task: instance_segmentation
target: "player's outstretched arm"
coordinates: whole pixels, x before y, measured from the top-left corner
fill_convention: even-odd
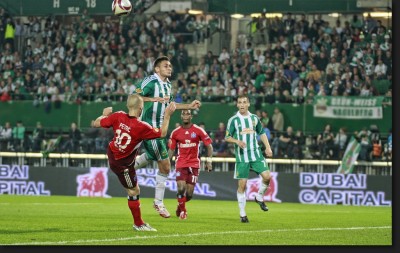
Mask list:
[[[189,110],[193,109],[197,109],[201,106],[201,102],[199,100],[195,100],[193,101],[189,104],[185,104],[177,103],[176,105],[176,109],[182,110],[186,109]]]
[[[142,98],[144,102],[164,102],[165,100],[164,98],[160,97],[148,97],[142,96],[137,93],[135,94],[139,95]]]
[[[170,118],[173,113],[176,109],[176,105],[174,101],[167,106],[165,111],[164,118],[161,128],[161,137],[165,137],[167,135],[169,123],[170,122]]]
[[[97,128],[101,127],[100,120],[106,117],[107,117],[112,114],[112,107],[107,107],[103,109],[103,114],[96,119],[97,120],[92,120],[91,125],[93,127],[97,127]]]

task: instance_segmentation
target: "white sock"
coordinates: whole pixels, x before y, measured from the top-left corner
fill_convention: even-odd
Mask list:
[[[262,181],[261,180],[261,185],[258,191],[258,195],[257,193],[256,197],[258,201],[263,201],[263,197],[269,186],[269,183],[268,185],[266,184]]]
[[[148,164],[150,160],[149,161],[146,153],[144,153],[140,155],[141,156],[136,157],[134,168],[135,169],[139,169],[144,167]]]
[[[239,206],[240,214],[241,217],[246,216],[245,208],[246,204],[246,200],[245,193],[241,193],[237,192],[238,206]]]
[[[155,195],[155,200],[156,204],[161,204],[163,201],[166,184],[165,183],[167,179],[168,175],[167,174],[163,174],[159,172],[158,172],[156,176],[156,180]]]

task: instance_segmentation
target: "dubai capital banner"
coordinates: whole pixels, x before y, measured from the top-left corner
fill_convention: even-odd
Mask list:
[[[330,118],[345,119],[383,119],[383,114],[382,103],[385,97],[359,97],[337,96],[315,96],[313,102],[313,113],[314,117]]]

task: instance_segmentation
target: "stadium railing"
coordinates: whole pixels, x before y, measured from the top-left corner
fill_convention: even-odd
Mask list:
[[[108,162],[106,154],[85,154],[63,153],[51,153],[45,158],[42,153],[22,152],[0,152],[0,164],[10,164],[27,165],[37,167],[44,167],[48,166],[57,167],[108,167]],[[295,173],[307,172],[326,173],[336,173],[342,162],[338,160],[326,160],[304,159],[300,160],[294,159],[283,159],[269,158],[267,161],[272,172]],[[353,173],[372,175],[388,175],[392,176],[392,161],[374,161],[370,162],[360,161],[356,161],[354,165]],[[224,171],[233,171],[235,164],[235,158],[231,157],[212,157],[213,167],[215,172]],[[201,157],[202,166],[201,170],[204,170],[205,157]],[[154,162],[147,167],[156,168],[158,163]]]

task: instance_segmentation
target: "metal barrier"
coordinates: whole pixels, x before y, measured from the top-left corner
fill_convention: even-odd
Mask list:
[[[0,164],[9,164],[28,165],[36,167],[54,166],[55,167],[108,167],[108,162],[106,154],[81,154],[59,153],[51,153],[45,158],[41,153],[21,152],[0,152]],[[342,161],[334,160],[316,160],[304,159],[300,160],[294,159],[273,159],[267,159],[271,172],[297,173],[304,172],[331,173],[335,174]],[[353,173],[372,175],[388,175],[392,176],[392,161],[378,161],[368,162],[356,161]],[[234,171],[235,162],[235,158],[231,157],[213,157],[213,170],[217,172],[220,171]],[[201,170],[204,170],[205,157],[201,157],[202,166]],[[147,167],[157,168],[157,165],[155,161]]]

